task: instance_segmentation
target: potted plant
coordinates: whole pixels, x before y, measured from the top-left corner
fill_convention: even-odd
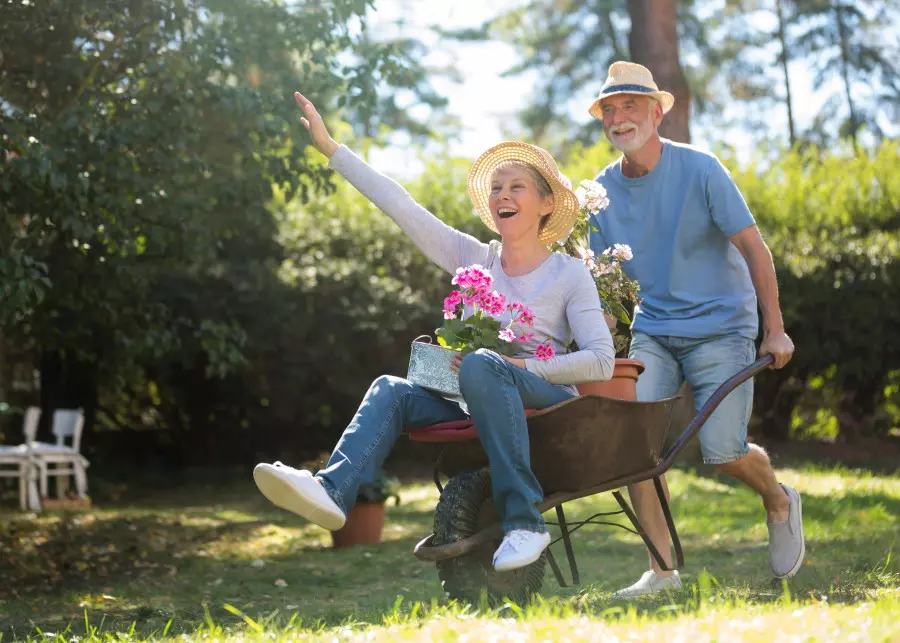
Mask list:
[[[626,358],[631,338],[629,329],[631,321],[629,310],[639,303],[639,284],[625,273],[622,263],[632,259],[632,251],[628,245],[616,244],[597,255],[589,248],[589,232],[596,229],[591,222],[592,218],[608,207],[609,201],[605,188],[595,181],[583,180],[575,191],[580,205],[580,215],[569,237],[556,245],[554,249],[584,261],[594,279],[608,325],[612,333],[617,357],[613,377],[610,381],[585,383],[576,386],[580,394],[593,394],[632,400],[636,399],[636,382],[644,367],[643,362]],[[619,328],[619,322],[624,326],[624,330]]]
[[[400,501],[398,493],[400,484],[397,479],[386,475],[382,472],[372,483],[363,484],[359,487],[356,505],[349,513],[344,526],[339,530],[332,532],[333,547],[338,548],[360,545],[378,544],[381,540],[381,536],[383,528],[386,501],[392,497],[398,505]]]
[[[407,379],[427,389],[449,396],[460,396],[458,376],[450,370],[449,361],[458,351],[464,355],[480,348],[486,348],[505,355],[513,355],[516,350],[516,343],[531,341],[536,333],[529,330],[534,327],[534,314],[528,307],[518,302],[508,302],[504,295],[492,289],[493,279],[489,271],[480,265],[474,264],[457,270],[451,282],[456,288],[445,298],[443,308],[444,324],[436,330],[438,344],[426,343],[417,340],[412,343]],[[548,359],[554,356],[555,350],[548,337],[536,347],[535,356],[539,359]],[[509,312],[510,318],[504,327],[496,317]]]

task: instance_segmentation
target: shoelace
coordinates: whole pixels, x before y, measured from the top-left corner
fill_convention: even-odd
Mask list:
[[[504,549],[510,548],[515,551],[529,539],[530,532],[528,532],[521,530],[513,530],[506,535]]]

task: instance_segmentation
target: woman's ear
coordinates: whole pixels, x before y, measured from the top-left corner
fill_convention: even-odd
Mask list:
[[[551,194],[543,200],[542,205],[542,215],[547,215],[552,214],[555,208],[555,195]]]

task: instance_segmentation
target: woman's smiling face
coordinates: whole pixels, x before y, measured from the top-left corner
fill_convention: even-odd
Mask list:
[[[554,197],[546,182],[541,179],[544,184],[540,190],[533,174],[540,175],[521,164],[509,164],[499,168],[493,173],[489,205],[496,227],[503,239],[524,238],[530,236],[536,239],[539,233],[542,218],[553,211]]]

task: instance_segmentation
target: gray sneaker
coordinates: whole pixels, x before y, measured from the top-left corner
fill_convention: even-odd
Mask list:
[[[802,522],[801,501],[799,493],[790,486],[782,484],[782,487],[790,499],[789,516],[786,521],[768,524],[770,564],[775,578],[780,579],[787,579],[793,577],[799,569],[803,561],[805,553],[805,545]]]

